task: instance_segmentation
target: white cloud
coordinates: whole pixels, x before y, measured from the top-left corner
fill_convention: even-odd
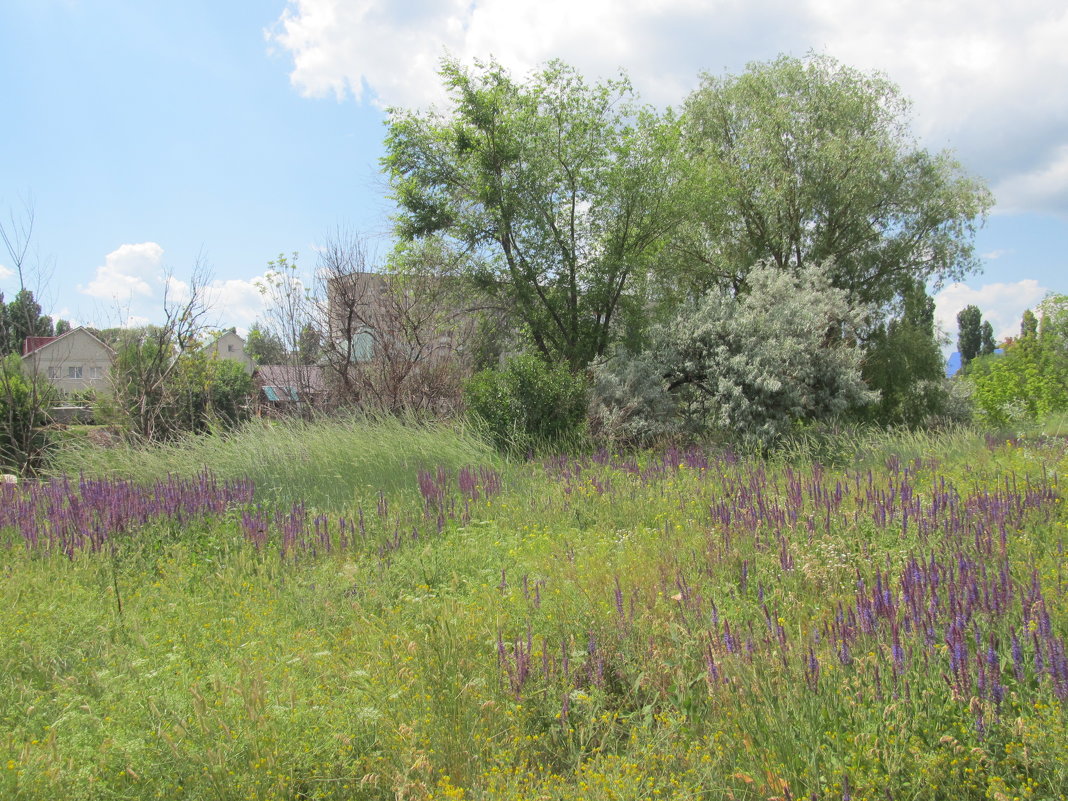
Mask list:
[[[717,70],[730,63],[740,66],[753,57],[769,57],[788,47],[789,32],[805,22],[786,0],[759,0],[751,4],[699,2],[695,0],[538,0],[479,0],[448,0],[399,4],[381,0],[292,0],[269,39],[291,53],[293,59],[292,84],[308,96],[348,96],[382,105],[424,106],[443,99],[437,71],[441,57],[449,52],[465,62],[493,57],[520,74],[556,56],[575,64],[591,75],[612,76],[625,66],[649,100],[676,103],[696,81],[698,70]],[[739,38],[739,30],[752,34],[750,39]],[[716,63],[707,63],[708,53],[715,53]]]
[[[78,287],[78,292],[99,299],[128,303],[136,297],[153,297],[154,285],[158,283],[161,277],[163,249],[159,244],[152,242],[134,244],[124,244],[106,255],[104,265],[97,267],[94,279],[87,285]]]
[[[0,281],[5,280],[13,276],[14,276],[14,271],[1,264],[0,265]]]
[[[999,210],[1007,213],[1043,209],[1068,216],[1068,194],[1065,190],[1068,185],[1068,144],[1063,144],[1048,156],[1048,160],[1028,171],[1008,176],[994,188],[999,200]]]
[[[89,285],[77,287],[81,293],[113,304],[112,313],[125,328],[162,321],[164,297],[168,306],[182,305],[190,299],[191,283],[165,270],[163,266],[163,248],[155,242],[125,244],[108,254]],[[221,328],[235,327],[246,331],[257,318],[262,317],[266,306],[261,286],[268,284],[276,274],[268,271],[250,279],[215,279],[202,286],[200,297],[207,310],[206,321]],[[303,292],[303,285],[297,279],[297,292]]]
[[[955,349],[955,338],[957,330],[956,314],[969,304],[980,308],[984,320],[989,320],[994,330],[996,339],[1000,340],[1008,336],[1017,336],[1023,312],[1029,308],[1033,310],[1049,291],[1033,279],[1024,279],[1014,283],[996,283],[983,285],[977,289],[962,283],[955,283],[948,286],[934,296],[936,306],[935,319],[942,329],[950,334],[953,339],[950,349]]]
[[[1011,254],[1014,250],[1010,249],[996,249],[994,250],[980,255],[982,259],[991,261],[996,260],[1004,256]]]
[[[161,277],[165,292],[168,304],[185,304],[190,298],[190,285],[170,274],[166,274]]]
[[[647,102],[676,105],[697,82],[698,72],[738,72],[747,61],[769,59],[780,53],[826,52],[861,69],[883,71],[915,101],[915,123],[928,147],[955,147],[969,170],[983,175],[1001,195],[1003,211],[1052,211],[1068,215],[1068,61],[1068,6],[1057,0],[1022,0],[1018,3],[911,0],[877,3],[842,0],[754,0],[744,3],[731,0],[443,0],[398,4],[387,0],[292,0],[269,38],[293,57],[292,84],[308,96],[346,96],[380,105],[423,106],[443,99],[436,67],[446,50],[466,62],[492,55],[519,74],[555,56],[571,62],[591,76],[610,76],[625,67]]]
[[[151,321],[146,317],[131,314],[126,316],[124,320],[120,323],[120,327],[125,328],[137,328],[149,325]]]
[[[262,276],[250,280],[232,279],[212,282],[205,294],[206,300],[219,327],[226,328],[234,326],[243,331],[247,330],[257,318],[261,317],[265,307],[264,299],[257,282],[263,281]]]

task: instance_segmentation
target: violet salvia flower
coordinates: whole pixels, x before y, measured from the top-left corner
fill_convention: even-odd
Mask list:
[[[707,681],[710,687],[719,682],[720,674],[718,667],[716,664],[711,646],[706,646],[706,653]]]
[[[1015,629],[1011,629],[1011,651],[1014,668],[1014,676],[1018,682],[1022,682],[1024,677],[1023,668],[1023,654],[1021,645]]]

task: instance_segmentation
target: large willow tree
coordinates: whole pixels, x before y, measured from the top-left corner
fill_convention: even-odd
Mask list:
[[[796,272],[812,264],[830,264],[834,285],[847,291],[853,303],[884,305],[917,281],[959,278],[978,268],[971,237],[993,199],[981,181],[969,176],[948,153],[932,153],[919,146],[911,132],[908,103],[895,85],[877,74],[865,74],[821,55],[751,64],[742,75],[722,77],[704,76],[700,87],[686,100],[683,143],[694,172],[694,185],[687,194],[687,222],[675,242],[676,264],[690,291],[725,285],[743,291],[746,274],[757,264],[768,262]]]
[[[536,350],[549,360],[563,360],[576,370],[604,352],[610,341],[645,312],[644,287],[657,249],[674,223],[670,164],[678,155],[674,124],[634,105],[631,88],[625,79],[589,84],[569,66],[555,61],[520,82],[494,62],[468,69],[447,60],[440,71],[451,103],[444,111],[427,112],[393,109],[390,115],[384,162],[399,209],[398,230],[406,240],[442,235],[473,255],[474,275],[483,291],[498,298],[521,325]]]

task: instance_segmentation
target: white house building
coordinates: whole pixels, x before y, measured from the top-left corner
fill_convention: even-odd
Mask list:
[[[250,376],[253,372],[255,365],[254,361],[245,351],[245,340],[231,329],[223,332],[201,349],[208,356],[220,359],[229,359],[240,362]]]
[[[84,327],[76,327],[57,337],[29,337],[24,341],[22,358],[25,369],[45,378],[62,392],[68,393],[94,389],[98,390],[107,388],[114,351]]]

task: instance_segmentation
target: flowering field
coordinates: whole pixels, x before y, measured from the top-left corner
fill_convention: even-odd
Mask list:
[[[407,485],[317,508],[237,477],[54,480],[34,486],[0,486],[0,588],[8,610],[0,619],[0,798],[981,799],[1064,798],[1068,790],[1068,585],[1065,439],[1006,441],[962,434],[952,445],[933,439],[923,456],[886,454],[827,468],[811,462],[745,459],[693,449],[624,456],[605,453],[502,465],[455,462],[410,470]]]

